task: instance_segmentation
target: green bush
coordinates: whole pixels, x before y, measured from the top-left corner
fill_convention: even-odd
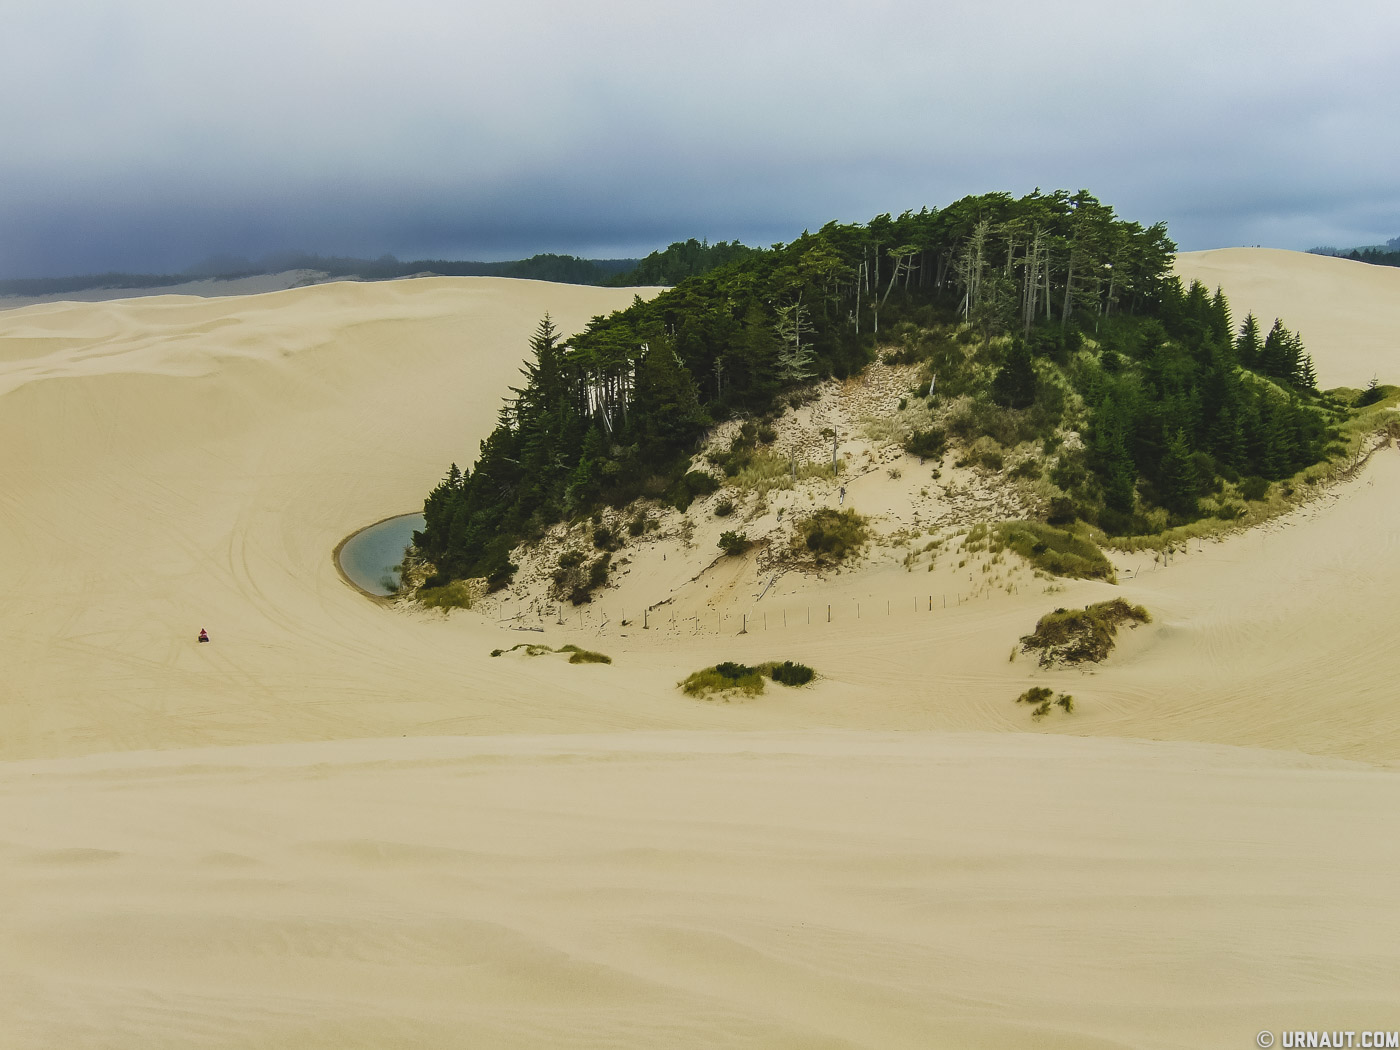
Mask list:
[[[904,443],[904,450],[910,454],[928,458],[940,458],[946,450],[947,436],[944,430],[938,427],[932,427],[924,430],[915,429]]]
[[[725,555],[732,556],[743,554],[749,548],[750,543],[745,534],[732,531],[723,532],[719,539],[718,545]]]
[[[1270,484],[1266,479],[1256,476],[1252,476],[1244,479],[1239,486],[1239,491],[1242,498],[1254,502],[1264,500],[1267,496]]]
[[[735,508],[733,501],[729,499],[722,499],[715,504],[714,511],[715,516],[720,517],[726,517],[732,514]]]
[[[785,685],[794,687],[804,685],[812,681],[815,676],[814,670],[809,666],[794,662],[789,660],[771,665],[769,675],[775,682]]]
[[[674,483],[667,491],[667,500],[679,510],[686,511],[693,500],[717,491],[720,486],[719,480],[712,475],[702,471],[689,471]]]
[[[866,519],[852,510],[841,510],[822,508],[797,523],[795,541],[819,563],[835,563],[858,553],[868,539]]]
[[[645,530],[647,523],[647,517],[643,514],[639,514],[632,518],[628,525],[628,534],[633,537],[641,536]]]

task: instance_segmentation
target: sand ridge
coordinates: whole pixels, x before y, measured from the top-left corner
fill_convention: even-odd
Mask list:
[[[452,617],[373,604],[338,578],[329,554],[356,527],[415,507],[449,462],[470,463],[546,309],[565,332],[631,300],[634,291],[441,277],[383,284],[334,284],[224,300],[169,298],[32,307],[0,313],[0,573],[11,595],[0,614],[0,973],[0,1015],[19,1046],[1141,1046],[1247,1045],[1259,1029],[1383,1026],[1400,970],[1393,821],[1400,728],[1391,685],[1400,675],[1390,612],[1400,572],[1400,452],[1385,447],[1356,479],[1268,527],[1173,556],[1120,558],[1120,584],[1028,585],[928,609],[931,574],[908,573],[898,560],[826,580],[791,577],[757,602],[742,569],[724,597],[686,595],[716,626],[644,633],[613,601],[649,590],[643,565],[624,589],[541,633],[512,631],[510,599]],[[1007,653],[1044,610],[1120,593],[1156,614],[1098,671],[1044,671]],[[804,659],[824,675],[815,686],[730,704],[686,700],[673,686],[689,670],[725,659]],[[1298,326],[1326,377],[1328,334],[1375,294],[1369,275]],[[614,656],[610,667],[488,652],[522,640],[581,643]],[[1034,681],[1075,693],[1078,711],[1037,724],[1011,698]],[[1230,256],[1232,266],[1287,284],[1315,260],[1267,252]],[[1346,371],[1386,372],[1387,348],[1341,341]],[[847,493],[857,510],[889,503],[879,468]],[[770,615],[743,637],[725,615],[742,609]]]

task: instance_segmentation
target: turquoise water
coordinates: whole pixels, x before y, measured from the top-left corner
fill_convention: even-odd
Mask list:
[[[362,589],[376,595],[386,596],[393,593],[399,582],[399,578],[393,567],[402,562],[405,549],[411,541],[413,532],[424,528],[424,516],[420,513],[397,516],[369,527],[352,536],[341,549],[339,556],[340,567],[347,577]],[[387,581],[392,581],[393,587],[387,586]]]

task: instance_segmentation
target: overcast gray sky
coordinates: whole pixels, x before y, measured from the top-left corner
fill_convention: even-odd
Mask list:
[[[775,2],[474,2],[326,0],[2,0],[0,13],[0,277],[120,270],[175,272],[214,254],[260,255],[280,251],[497,260],[548,251],[594,256],[636,256],[688,235],[769,244],[826,223],[943,204],[967,193],[1084,187],[1143,224],[1165,219],[1182,248],[1377,243],[1400,233],[1400,3],[1388,2],[1175,2],[982,0],[954,4]]]

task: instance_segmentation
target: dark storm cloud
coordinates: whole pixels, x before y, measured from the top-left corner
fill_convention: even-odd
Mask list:
[[[1368,243],[1400,234],[1400,206],[1383,173],[1395,171],[1400,21],[1391,4],[1206,3],[1142,6],[1085,0],[1057,6],[1008,0],[946,10],[904,3],[569,4],[525,0],[503,4],[266,2],[221,5],[61,0],[8,11],[0,45],[0,187],[0,276],[102,270],[177,270],[213,254],[260,255],[275,251],[497,258],[550,250],[597,255],[637,254],[690,234],[768,243],[826,222],[943,203],[969,192],[1087,187],[1140,222],[1167,220],[1182,245]]]

